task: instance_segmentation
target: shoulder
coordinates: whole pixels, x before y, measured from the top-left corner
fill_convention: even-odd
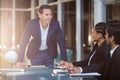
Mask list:
[[[32,19],[27,22],[32,23],[36,23],[37,22],[38,24],[39,20],[37,17],[36,19]]]
[[[113,54],[113,58],[116,60],[120,60],[120,46],[116,48]]]
[[[99,51],[102,53],[107,53],[105,54],[109,53],[110,47],[107,45],[106,41],[104,41],[99,48]]]
[[[28,21],[26,27],[26,29],[30,29],[31,30],[35,28],[34,26],[38,26],[39,24],[39,19],[32,19]]]
[[[52,19],[50,23],[50,27],[57,30],[60,30],[60,25],[58,20],[54,19]]]
[[[119,53],[120,55],[120,44],[115,50],[115,52]]]
[[[100,47],[105,49],[108,48],[109,49],[110,48],[107,44],[105,40],[101,45]]]
[[[39,24],[39,19],[32,19],[28,21],[27,24],[28,27],[31,27]]]
[[[59,24],[59,21],[55,19],[52,19],[50,24]]]

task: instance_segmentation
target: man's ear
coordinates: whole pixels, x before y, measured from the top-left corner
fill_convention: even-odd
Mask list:
[[[114,36],[111,36],[111,42],[114,42]]]
[[[39,19],[41,16],[41,15],[38,10],[37,12]]]

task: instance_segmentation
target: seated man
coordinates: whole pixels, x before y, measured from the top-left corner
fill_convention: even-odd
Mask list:
[[[103,76],[103,79],[101,80],[120,80],[120,21],[115,20],[113,21],[108,22],[108,27],[106,31],[106,39],[107,43],[111,48],[110,52],[111,58],[112,59],[108,62],[107,63],[108,65],[106,67],[105,72]]]

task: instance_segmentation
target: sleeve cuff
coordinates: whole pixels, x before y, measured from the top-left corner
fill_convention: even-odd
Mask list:
[[[80,68],[80,73],[84,72],[83,71],[82,67],[78,67]]]

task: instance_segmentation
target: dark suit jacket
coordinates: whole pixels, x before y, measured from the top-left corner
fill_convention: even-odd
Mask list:
[[[89,57],[82,61],[77,62],[73,62],[74,67],[75,66],[79,66],[82,67],[83,71],[83,73],[90,72],[97,72],[101,73],[101,70],[102,72],[104,68],[101,67],[103,66],[105,61],[107,61],[108,58],[109,60],[108,52],[109,54],[108,50],[109,52],[109,47],[107,46],[105,40],[100,46],[99,48],[97,44],[96,43],[92,50],[89,56]],[[88,67],[88,62],[90,57],[93,53],[95,51],[96,49],[96,51],[90,62],[90,64]]]
[[[107,64],[105,72],[103,76],[104,76],[102,80],[120,80],[120,46],[118,47],[117,47],[113,53],[112,57],[109,61],[108,63],[107,61]]]
[[[20,45],[19,56],[18,61],[23,61],[24,56],[27,45],[28,43],[27,53],[27,57],[30,59],[34,58],[39,51],[39,48],[41,44],[41,34],[40,30],[39,19],[34,19],[32,20],[31,20],[28,22],[23,35]],[[46,41],[48,49],[47,50],[49,55],[53,57],[54,59],[57,55],[57,43],[58,43],[60,48],[61,54],[61,59],[63,60],[67,60],[66,48],[65,47],[64,37],[58,21],[54,19],[52,19],[51,23],[50,23],[47,37],[47,41]],[[30,37],[32,36],[32,38],[30,41]]]

